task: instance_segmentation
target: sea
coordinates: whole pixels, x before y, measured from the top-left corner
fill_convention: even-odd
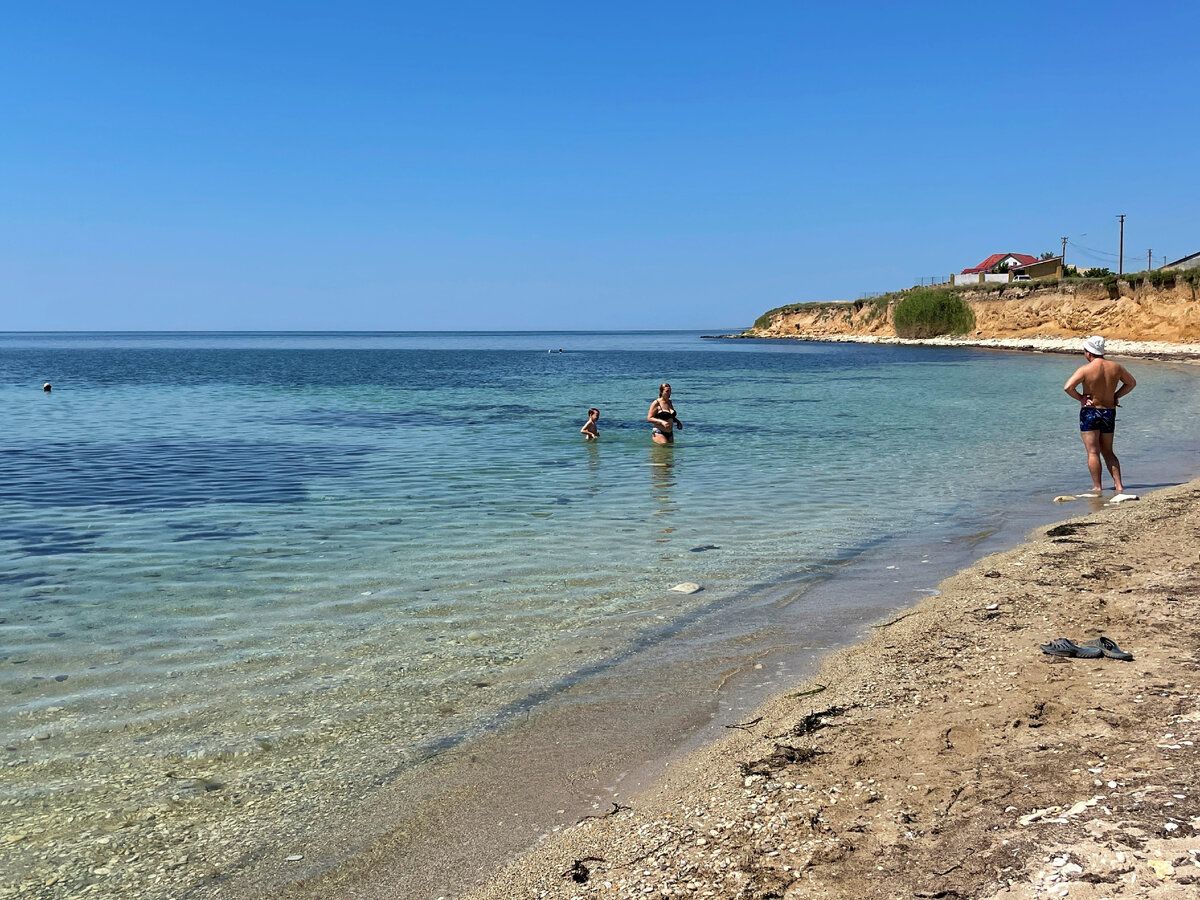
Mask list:
[[[547,818],[612,797],[572,770],[593,743],[649,760],[718,716],[725,679],[798,646],[814,659],[882,611],[936,592],[937,578],[1031,525],[1087,510],[1050,501],[1089,488],[1074,405],[1061,391],[1078,358],[976,349],[706,338],[698,332],[344,333],[0,333],[0,729],[6,744],[0,776],[0,834],[7,840],[0,895],[66,896],[87,888],[102,895],[185,896],[263,869],[278,883],[315,873],[382,836],[389,826],[362,811],[390,790],[389,809],[403,815],[402,783],[424,785],[425,802],[463,783],[438,757],[474,753],[507,729],[557,726],[553,768],[567,787],[541,805],[530,798],[527,843],[554,827]],[[1196,475],[1200,404],[1194,365],[1131,361],[1139,383],[1118,414],[1117,442],[1129,490],[1140,493]],[[672,447],[651,443],[645,416],[661,382],[669,382],[683,427]],[[863,565],[873,573],[869,588],[841,591],[834,610],[815,585],[862,585]],[[783,688],[792,669],[769,666],[759,693]],[[601,409],[598,442],[579,435],[589,406]],[[605,726],[565,732],[565,716]],[[630,687],[654,670],[655,694]],[[318,834],[341,827],[322,855]],[[430,877],[429,896],[455,888]]]

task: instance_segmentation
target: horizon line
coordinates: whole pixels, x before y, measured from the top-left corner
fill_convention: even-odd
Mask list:
[[[166,334],[211,334],[224,335],[247,334],[288,334],[293,335],[316,334],[366,335],[441,334],[595,334],[704,332],[712,329],[696,328],[675,328],[671,329],[651,328],[604,329],[540,329],[409,329],[405,330],[329,329],[122,329],[118,330],[100,329],[37,329],[0,331],[0,335],[69,334],[102,334],[125,335]]]

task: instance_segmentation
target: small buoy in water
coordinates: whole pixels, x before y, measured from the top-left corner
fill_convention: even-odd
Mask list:
[[[52,386],[50,382],[45,382],[42,387],[42,390],[47,393],[50,393],[52,390]]]

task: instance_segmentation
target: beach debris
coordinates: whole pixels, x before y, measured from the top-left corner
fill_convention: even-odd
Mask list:
[[[299,861],[303,859],[303,854],[292,854],[284,858],[286,862],[294,862]]]
[[[623,811],[630,811],[632,807],[613,801],[611,809],[599,814],[589,814],[582,817],[575,823],[578,824],[590,819],[604,819]]]
[[[1095,523],[1083,522],[1077,522],[1073,523],[1065,523],[1049,528],[1045,535],[1052,538],[1071,536],[1076,534],[1082,529],[1095,526]]]
[[[754,726],[758,724],[763,720],[763,716],[759,716],[746,722],[742,723],[727,724],[723,726],[728,729],[738,729],[750,731]]]
[[[1079,801],[1067,808],[1057,805],[1039,809],[1018,818],[1017,824],[1024,827],[1041,822],[1062,824],[1095,806],[1104,799],[1104,795],[1098,795],[1085,800]]]
[[[1058,815],[1064,810],[1062,806],[1052,806],[1040,809],[1018,818],[1017,824],[1024,827],[1040,822],[1046,822],[1065,823],[1066,819]]]
[[[689,552],[696,553],[704,552],[712,550],[719,550],[720,548],[718,545],[706,544],[690,548]]]
[[[814,713],[810,713],[786,731],[772,736],[776,738],[802,738],[806,735],[830,726],[826,719],[831,719],[838,715],[845,715],[848,707],[835,707],[818,710]]]
[[[168,780],[186,782],[183,789],[195,792],[203,793],[221,790],[225,787],[224,782],[203,776],[181,775],[169,770],[165,775]]]
[[[822,710],[808,713],[804,718],[785,733],[786,736],[793,737],[805,736],[830,725],[825,719],[844,715],[848,708],[835,705]]]
[[[822,684],[818,684],[813,688],[789,694],[788,697],[792,699],[800,699],[812,696],[820,693],[826,690],[827,686]]]
[[[605,862],[604,858],[596,857],[585,857],[583,859],[575,859],[570,868],[563,872],[563,877],[568,879],[576,883],[583,884],[588,882],[592,872],[586,863]]]
[[[742,776],[749,776],[760,775],[766,777],[770,777],[778,770],[790,765],[806,763],[823,754],[821,750],[813,748],[800,748],[785,744],[777,744],[772,753],[757,761],[740,763],[740,769]]]
[[[916,614],[917,610],[913,610],[893,619],[883,623],[872,625],[871,628],[885,628],[895,624],[911,616]]]
[[[1101,796],[1095,796],[1086,800],[1082,800],[1077,802],[1067,809],[1064,815],[1069,818],[1079,815],[1088,809],[1096,806],[1103,797]]]
[[[686,594],[693,594],[702,590],[703,590],[702,586],[693,582],[682,582],[670,588],[671,591]]]
[[[1111,504],[1117,504],[1129,501],[1135,501],[1139,499],[1138,495],[1126,493],[1121,493],[1112,497],[1109,502]]]
[[[1171,862],[1161,859],[1152,859],[1147,862],[1156,878],[1163,880],[1170,878],[1175,874],[1175,869]]]
[[[1052,502],[1057,503],[1071,502],[1077,499],[1075,495],[1060,495],[1054,497]]]

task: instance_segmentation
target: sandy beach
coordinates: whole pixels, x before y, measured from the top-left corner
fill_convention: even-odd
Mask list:
[[[829,657],[815,678],[778,697],[743,722],[729,722],[728,737],[673,764],[659,785],[550,838],[467,895],[473,900],[588,897],[841,898],[1194,897],[1200,883],[1200,807],[1195,796],[1200,742],[1200,630],[1195,612],[1200,575],[1200,480],[1117,506],[1110,505],[1037,532],[1019,548],[989,557],[942,583],[942,593],[874,627],[870,639]],[[1080,643],[1104,634],[1135,655],[1133,662],[1051,658],[1038,645],[1062,636]],[[390,896],[385,883],[372,896]]]

